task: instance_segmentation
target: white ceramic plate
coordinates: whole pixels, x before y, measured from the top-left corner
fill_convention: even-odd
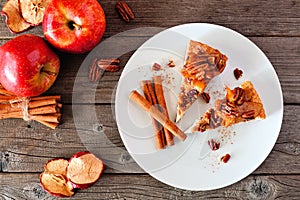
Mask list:
[[[116,120],[121,137],[127,149],[136,162],[150,175],[162,182],[178,188],[190,190],[209,190],[221,188],[234,183],[244,178],[254,171],[266,158],[274,146],[280,131],[283,114],[283,99],[280,84],[273,66],[261,50],[247,38],[232,30],[218,25],[196,23],[180,25],[166,30],[154,36],[142,45],[129,60],[120,78],[116,94]],[[254,85],[262,99],[267,117],[265,120],[259,120],[232,126],[227,129],[222,128],[202,133],[189,133],[187,138],[183,143],[175,138],[175,145],[159,151],[156,150],[150,116],[128,99],[131,90],[140,90],[140,80],[150,79],[155,73],[164,75],[165,96],[171,120],[175,118],[177,97],[181,81],[180,71],[184,61],[187,44],[190,39],[200,41],[218,49],[229,58],[225,71],[217,78],[210,82],[206,90],[212,97],[211,104],[205,104],[201,98],[192,107],[179,125],[184,131],[213,104],[214,99],[222,97],[223,93],[222,88],[226,85],[233,87],[240,85],[244,80],[250,80]],[[206,142],[212,138],[221,141],[221,148],[216,151],[211,151]],[[233,70],[237,67],[243,69],[244,75],[237,81],[233,75]],[[163,66],[164,70],[153,72],[150,68],[155,61]],[[225,164],[220,161],[220,157],[227,153],[231,154],[231,159]],[[165,67],[170,59],[174,60],[176,67],[172,68]]]

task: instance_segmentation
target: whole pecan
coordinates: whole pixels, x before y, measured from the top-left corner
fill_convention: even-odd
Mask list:
[[[134,14],[132,10],[128,5],[127,3],[123,1],[118,1],[120,2],[117,2],[115,7],[118,12],[124,21],[129,22],[129,21],[134,19],[135,18]]]
[[[255,115],[255,111],[254,110],[251,110],[247,111],[243,113],[242,113],[241,117],[242,115],[242,118],[247,119],[254,119]]]
[[[231,102],[225,102],[227,103],[223,103],[221,106],[221,111],[227,115],[228,116],[238,116],[238,112],[235,104]]]

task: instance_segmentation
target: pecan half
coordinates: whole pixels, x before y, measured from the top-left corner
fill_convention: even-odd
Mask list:
[[[209,103],[210,99],[210,95],[207,93],[203,92],[201,95],[203,99],[206,103]]]
[[[97,64],[100,69],[110,72],[115,72],[119,70],[120,68],[119,66],[120,60],[116,58],[112,58],[108,59],[101,59],[97,61]]]
[[[234,90],[234,95],[233,99],[236,104],[238,105],[242,105],[244,102],[245,97],[245,93],[243,89],[238,87],[237,86]]]
[[[238,112],[236,107],[234,103],[230,102],[225,102],[227,103],[223,103],[221,106],[221,111],[227,115],[228,116],[238,116]]]
[[[210,109],[210,124],[209,122],[210,127],[215,128],[221,125],[221,120],[222,120],[214,109]]]
[[[251,110],[247,111],[243,113],[242,113],[241,117],[245,119],[254,119],[255,115],[255,111],[254,110]]]
[[[120,2],[117,2],[115,7],[118,12],[124,21],[129,22],[129,21],[134,19],[135,18],[134,14],[132,10],[128,5],[127,3],[123,1],[118,1]]]
[[[219,71],[219,73],[222,73],[224,71],[226,64],[226,60],[225,60],[221,58],[217,59],[218,63],[217,61],[217,67]]]
[[[88,76],[91,81],[94,82],[98,81],[102,76],[105,70],[104,69],[100,69],[97,65],[97,58],[95,58],[91,63],[89,70],[89,76]]]
[[[207,129],[209,124],[207,122],[203,121],[203,122],[199,124],[199,129],[197,129],[201,132],[207,131],[205,130]]]
[[[113,65],[115,64],[111,65],[98,65],[99,68],[106,71],[111,72],[115,72],[119,70],[121,68],[117,65]]]

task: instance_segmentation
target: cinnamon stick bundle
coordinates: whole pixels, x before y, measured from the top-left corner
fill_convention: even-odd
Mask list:
[[[155,134],[156,145],[157,149],[161,149],[165,148],[165,145],[164,130],[161,124],[152,117],[151,117],[154,130]],[[150,101],[149,102],[152,106],[156,106],[157,105],[157,101],[155,96],[151,81],[149,80],[145,80],[141,82],[141,86],[146,99],[146,100]]]
[[[59,102],[61,98],[60,96],[44,96],[34,97],[27,99],[22,99],[5,90],[0,83],[0,119],[17,118],[28,120],[33,120],[38,122],[52,129],[56,128],[60,122],[61,118],[61,114],[60,109],[62,108],[62,104]]]

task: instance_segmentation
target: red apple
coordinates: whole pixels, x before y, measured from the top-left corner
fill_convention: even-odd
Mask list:
[[[106,25],[105,14],[101,6],[97,0],[52,0],[48,5],[43,18],[42,26],[45,37],[53,46],[63,51],[71,53],[84,53],[91,50],[98,44],[102,37],[104,33]]]
[[[72,184],[73,188],[85,189],[92,185],[99,180],[101,176],[105,167],[104,163],[101,160],[91,153],[87,151],[83,151],[85,152],[79,152],[75,154],[70,158],[68,167],[67,168],[67,173],[66,175],[68,179]]]
[[[47,45],[41,37],[29,34],[25,34],[14,38],[0,47],[0,82],[5,89],[21,97],[38,96],[50,88],[58,76],[60,66],[60,62],[58,57]]]

